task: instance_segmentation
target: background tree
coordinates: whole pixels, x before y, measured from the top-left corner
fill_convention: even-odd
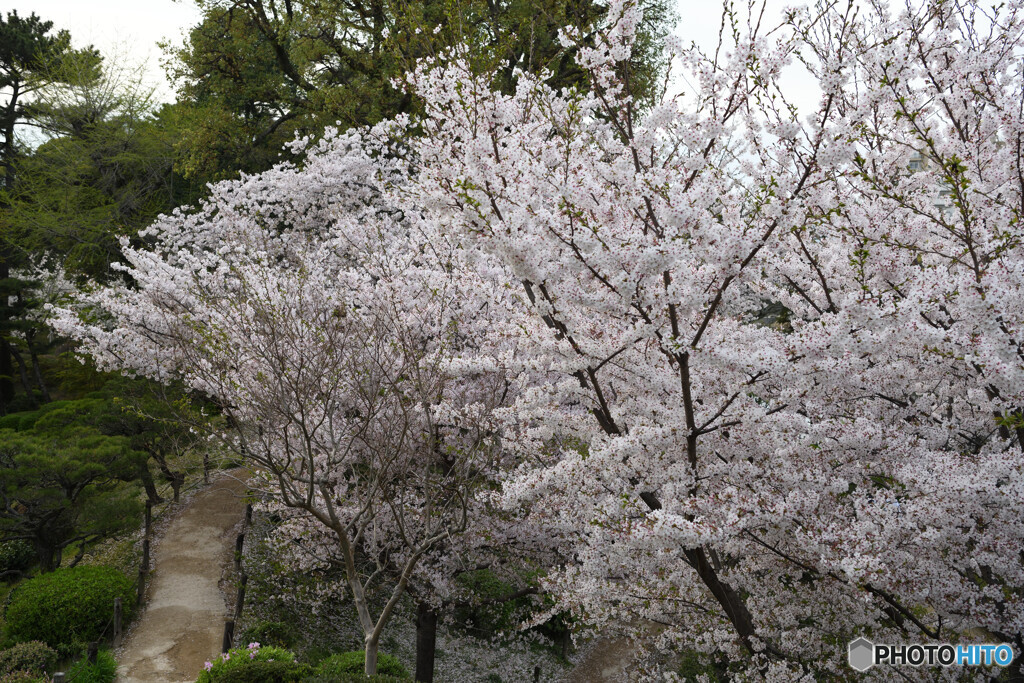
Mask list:
[[[139,463],[145,461],[145,454],[132,450],[126,437],[104,435],[93,425],[97,413],[105,410],[104,400],[84,400],[50,403],[42,412],[7,416],[0,430],[0,536],[7,540],[26,540],[34,546],[42,572],[60,567],[62,550],[78,542],[82,550],[72,564],[80,559],[87,544],[123,530],[139,518],[141,508],[133,487],[121,483],[136,477]]]
[[[8,209],[11,195],[16,186],[17,162],[25,150],[18,140],[18,126],[32,120],[26,100],[43,87],[50,84],[55,65],[75,52],[70,47],[70,35],[64,30],[51,36],[52,22],[44,22],[34,14],[24,19],[12,10],[0,22],[0,92],[5,100],[0,112],[0,167],[3,173],[3,185],[0,191],[0,415],[7,413],[14,396],[12,357],[9,322],[17,316],[17,311],[11,310],[8,302],[13,297],[18,298],[26,283],[11,277],[11,268],[18,264],[11,243]]]
[[[600,21],[605,7],[590,0],[564,0],[452,3],[439,0],[395,0],[347,2],[332,0],[197,0],[204,17],[181,49],[169,49],[169,70],[183,108],[184,135],[179,145],[181,171],[193,178],[214,179],[263,170],[279,159],[283,145],[297,134],[320,134],[329,126],[351,127],[365,125],[418,109],[409,93],[394,87],[391,81],[414,67],[418,59],[439,55],[455,44],[470,43],[477,71],[494,74],[496,85],[510,93],[516,71],[550,71],[550,82],[558,87],[585,85],[585,76],[559,41],[557,32],[569,25],[588,27]],[[672,20],[668,1],[647,0],[641,43],[630,66],[638,101],[646,101],[658,91],[662,67],[660,43]]]

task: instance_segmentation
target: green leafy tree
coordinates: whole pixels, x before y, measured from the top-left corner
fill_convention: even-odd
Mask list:
[[[34,546],[42,572],[50,571],[60,566],[62,550],[76,543],[82,544],[74,565],[80,558],[86,544],[117,533],[138,517],[140,507],[133,486],[123,483],[136,477],[140,464],[145,462],[146,454],[133,449],[127,437],[106,435],[94,426],[97,414],[106,409],[101,398],[51,403],[37,413],[5,418],[0,434],[0,536],[5,540],[25,540]]]
[[[394,114],[415,112],[418,104],[409,94],[392,86],[392,81],[422,58],[438,54],[456,44],[468,44],[474,66],[482,73],[493,73],[498,88],[512,90],[515,70],[550,71],[553,86],[586,86],[586,78],[558,39],[558,31],[568,25],[590,27],[602,21],[604,6],[593,0],[461,0],[196,0],[204,15],[182,48],[169,48],[169,72],[177,87],[184,125],[179,145],[181,171],[191,177],[214,181],[239,171],[254,172],[266,169],[281,157],[282,146],[297,134],[318,134],[328,126],[349,127],[375,123]],[[659,44],[672,19],[667,0],[644,0],[645,18],[639,49],[630,64],[639,101],[647,100],[658,89],[657,78],[662,69]]]
[[[52,22],[44,21],[34,14],[25,18],[12,11],[0,19],[0,163],[1,182],[0,187],[0,415],[5,414],[14,398],[12,336],[10,321],[18,318],[19,312],[9,304],[10,300],[19,298],[27,283],[11,276],[15,253],[10,240],[9,197],[16,187],[18,161],[25,153],[17,135],[17,127],[32,120],[32,111],[27,102],[33,95],[51,83],[60,61],[75,53],[70,46],[70,36],[66,30],[51,34]]]
[[[148,456],[147,460],[139,463],[139,479],[144,486],[149,500],[154,503],[163,501],[157,491],[151,465],[156,468],[159,477],[171,485],[173,500],[177,502],[188,471],[192,470],[206,454],[202,435],[209,424],[209,419],[195,401],[178,388],[162,386],[147,380],[115,376],[106,383],[101,391],[93,395],[103,399],[101,412],[95,415],[96,427],[107,435],[128,437],[131,448]]]

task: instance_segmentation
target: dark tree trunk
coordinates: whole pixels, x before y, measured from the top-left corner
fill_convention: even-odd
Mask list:
[[[434,679],[434,665],[437,625],[437,614],[429,604],[420,602],[417,609],[416,628],[416,648],[415,681],[422,683],[432,683]]]
[[[149,501],[153,504],[157,504],[163,501],[156,489],[154,480],[147,464],[143,463],[139,468],[139,474],[141,479]]]
[[[19,352],[12,345],[9,349],[10,354],[17,363],[19,371],[19,377],[23,388],[30,403],[33,408],[38,407],[38,402],[35,400],[32,387],[29,381],[27,365]]]
[[[173,502],[177,503],[179,500],[180,491],[185,481],[185,473],[177,472],[173,474],[170,482],[173,490]]]
[[[8,413],[14,397],[13,368],[13,360],[10,347],[6,340],[0,340],[0,416]],[[0,281],[9,278],[9,266],[5,259],[5,255],[0,252]],[[6,304],[0,304],[0,334],[5,326],[9,316]]]
[[[37,539],[33,544],[39,563],[41,573],[47,573],[53,571],[59,567],[60,557],[53,547],[49,544]]]
[[[43,379],[36,349],[33,345],[35,334],[35,329],[26,334],[31,360],[33,373],[44,403],[50,402],[51,398]]]

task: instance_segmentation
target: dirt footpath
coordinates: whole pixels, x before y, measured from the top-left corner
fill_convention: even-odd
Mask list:
[[[154,552],[154,569],[151,574],[145,610],[129,636],[119,658],[118,683],[191,683],[196,679],[204,664],[220,653],[226,612],[224,597],[218,585],[226,568],[233,560],[234,528],[245,515],[245,483],[229,472],[193,498],[186,508],[170,524]]]
[[[627,667],[631,662],[633,651],[629,641],[624,638],[614,638],[612,639],[601,639],[591,645],[581,661],[566,676],[563,683],[616,683],[627,679]]]

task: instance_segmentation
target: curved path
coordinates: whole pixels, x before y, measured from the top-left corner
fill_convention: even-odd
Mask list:
[[[634,650],[626,638],[603,638],[592,644],[582,659],[567,675],[562,683],[617,683],[627,679],[627,668],[631,663]]]
[[[228,472],[194,497],[184,510],[170,524],[154,552],[154,569],[151,574],[145,610],[130,634],[119,658],[118,683],[192,683],[204,664],[220,653],[226,612],[225,600],[219,585],[226,567],[232,562],[234,547],[233,529],[244,516],[245,482]]]

